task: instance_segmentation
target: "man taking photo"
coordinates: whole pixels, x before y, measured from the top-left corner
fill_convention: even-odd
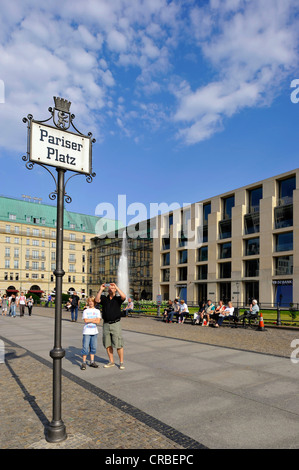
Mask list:
[[[107,351],[109,363],[104,365],[105,368],[109,368],[115,366],[113,355],[113,348],[116,348],[119,358],[121,370],[125,369],[123,359],[123,341],[121,325],[120,321],[121,317],[121,305],[126,298],[126,295],[117,287],[115,283],[110,283],[108,286],[106,284],[102,284],[95,298],[95,302],[102,304],[103,332],[103,344]],[[108,294],[106,297],[103,293],[106,287],[108,287]],[[117,292],[120,295],[116,295]]]

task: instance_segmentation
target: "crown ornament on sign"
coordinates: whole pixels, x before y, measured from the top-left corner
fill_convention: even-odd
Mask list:
[[[70,109],[71,103],[71,102],[67,100],[60,97],[55,97],[54,95],[55,108],[60,111],[68,113]]]

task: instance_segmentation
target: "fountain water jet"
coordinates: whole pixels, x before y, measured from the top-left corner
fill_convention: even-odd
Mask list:
[[[128,299],[129,295],[129,283],[128,268],[127,247],[126,233],[125,229],[123,233],[122,250],[121,257],[120,257],[118,269],[118,286],[127,297]]]

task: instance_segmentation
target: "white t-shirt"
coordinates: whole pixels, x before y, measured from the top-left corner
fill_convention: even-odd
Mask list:
[[[186,303],[182,303],[184,304],[180,304],[180,312],[182,312],[186,307],[186,312],[184,313],[189,313],[188,307]]]
[[[21,305],[25,305],[26,301],[26,297],[24,296],[20,296],[19,299],[19,304]]]
[[[226,307],[225,310],[218,316],[229,316],[233,315],[234,311],[234,307]]]
[[[91,319],[100,318],[101,320],[102,316],[100,310],[99,310],[95,308],[86,308],[83,312],[82,319]],[[83,335],[93,335],[98,334],[98,331],[97,324],[93,323],[86,323],[84,326],[83,331]]]

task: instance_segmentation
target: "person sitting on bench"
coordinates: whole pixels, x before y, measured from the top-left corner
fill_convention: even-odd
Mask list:
[[[128,314],[133,312],[134,306],[134,305],[131,298],[128,298],[128,303],[125,309],[123,309],[123,314],[124,312],[125,316],[128,316]]]
[[[217,327],[221,326],[225,317],[232,316],[233,318],[234,312],[234,308],[231,301],[229,301],[227,306],[219,315],[219,317],[217,323],[216,322],[215,327]]]
[[[245,324],[246,318],[249,322],[253,319],[255,319],[258,317],[259,313],[259,307],[257,303],[257,300],[253,299],[255,300],[252,300],[252,304],[250,306],[250,310],[246,310],[243,315],[242,314],[239,318],[239,320],[243,320],[243,326],[245,326]]]

